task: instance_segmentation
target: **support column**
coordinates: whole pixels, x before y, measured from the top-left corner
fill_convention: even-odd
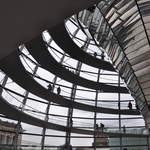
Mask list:
[[[147,136],[147,146],[148,150],[150,150],[150,145],[149,140],[149,136]]]
[[[5,77],[4,77],[1,85],[2,87],[0,87],[0,96],[2,96],[3,89],[3,86],[4,88],[8,80],[8,76],[6,74]]]
[[[119,132],[121,133],[122,132],[121,123],[121,116],[120,112],[121,108],[121,95],[119,91],[118,96],[118,103],[119,117]],[[120,137],[120,150],[122,150],[122,137]],[[118,87],[120,87],[120,76],[118,74]]]
[[[21,125],[21,121],[18,120],[18,122],[14,130],[15,130],[15,135],[13,141],[14,149],[17,150],[18,142],[19,134]],[[28,98],[29,92],[27,91],[26,90],[25,94],[21,108],[22,113],[23,112]],[[33,71],[32,77],[33,79],[38,69],[38,65],[37,63]]]
[[[41,146],[41,150],[44,150],[45,140],[46,129],[44,126],[42,132]],[[48,114],[49,116],[49,113],[51,102],[48,103],[45,113],[46,111],[45,121],[48,122],[49,118]],[[57,76],[55,76],[53,82],[51,93],[52,91],[53,93],[55,85],[57,80]],[[59,63],[60,63],[61,65],[64,60],[66,54],[64,53]],[[52,41],[52,38],[49,43],[49,45]]]
[[[94,150],[96,150],[97,145],[96,144],[97,131],[98,129],[97,128],[97,124],[96,126],[97,122],[97,112],[95,111],[94,114]],[[95,110],[96,110],[97,106],[98,95],[99,91],[97,90],[96,89],[95,103]],[[97,82],[101,81],[100,80],[100,70],[101,72],[100,68],[98,71],[98,75]]]
[[[44,150],[45,140],[46,128],[44,127],[42,131],[42,135],[41,146],[41,150]],[[47,108],[46,107],[46,112],[45,121],[48,122],[49,118],[48,114],[49,116],[49,113],[51,102],[49,102]],[[52,90],[51,90],[53,93],[55,85],[57,80],[57,76],[55,76],[53,81]],[[63,57],[64,57],[64,56],[63,55]]]
[[[67,126],[68,130],[69,129],[67,133],[66,131],[66,141],[65,143],[68,147],[70,144],[71,134],[71,130],[73,123],[73,118],[72,120],[73,112],[73,107],[71,109],[70,107],[68,111]],[[73,103],[76,95],[76,91],[77,85],[73,84],[72,87],[72,89],[70,97],[71,101],[73,101]],[[81,62],[78,62],[76,69],[76,70],[75,74],[79,76],[80,74],[80,72],[82,64]],[[91,40],[87,39],[83,46],[83,50],[86,51],[88,47],[90,41]],[[74,34],[74,37],[76,34],[78,33]]]
[[[93,144],[94,150],[96,150],[97,145],[96,144],[96,140],[98,135],[97,134],[97,129],[98,131],[97,127],[96,123],[97,125],[97,112],[95,111],[94,114],[94,146]],[[99,90],[96,90],[95,103],[95,110],[96,110],[97,106],[97,102],[98,98]],[[97,82],[101,82],[100,81],[101,70],[99,68],[98,73]],[[104,54],[102,51],[101,58],[103,61],[104,59]]]

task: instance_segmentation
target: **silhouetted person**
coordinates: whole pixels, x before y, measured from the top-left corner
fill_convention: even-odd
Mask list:
[[[102,60],[104,60],[104,56],[105,58],[104,53],[105,52],[102,52],[101,57]]]
[[[96,130],[98,130],[98,124],[96,124],[95,127]]]
[[[97,53],[95,51],[94,53],[94,57],[96,58],[97,57]]]
[[[148,104],[148,108],[150,112],[150,104]]]
[[[123,129],[123,133],[126,133],[126,128],[124,124]]]
[[[138,105],[136,105],[136,109],[139,110],[140,110]]]
[[[148,128],[148,131],[150,135],[150,128]]]
[[[59,86],[57,89],[57,93],[59,96],[61,92],[61,88]]]
[[[52,87],[50,83],[48,86],[47,86],[49,91],[52,91]]]
[[[100,128],[103,133],[104,130],[104,124],[100,123]]]
[[[132,110],[132,105],[131,101],[129,101],[128,106],[129,109]]]

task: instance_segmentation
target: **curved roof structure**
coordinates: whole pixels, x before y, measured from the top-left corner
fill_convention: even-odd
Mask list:
[[[21,64],[21,62],[18,57],[17,53],[15,52],[8,56],[0,62],[1,69],[19,85],[28,91],[48,101],[57,103],[63,106],[68,107],[75,108],[88,111],[95,111],[104,113],[117,114],[118,114],[118,110],[109,109],[100,107],[95,108],[95,106],[86,105],[81,103],[76,102],[72,102],[59,95],[53,94],[55,93],[50,92],[44,88],[39,84],[32,79],[26,72]],[[140,113],[137,111],[123,110],[119,110],[122,111],[122,114],[137,115]],[[110,88],[108,89],[118,88],[116,87],[110,86]]]
[[[120,88],[111,86],[112,85],[107,85],[102,83],[94,82],[83,78],[77,75],[76,75],[72,72],[66,69],[56,61],[50,53],[49,53],[47,48],[46,45],[42,39],[42,37],[40,37],[35,40],[30,42],[31,43],[26,43],[26,46],[31,55],[37,60],[39,64],[41,64],[43,68],[55,74],[61,78],[62,78],[73,83],[77,85],[81,85],[81,86],[97,90],[102,90],[105,92],[115,92],[128,93],[127,89],[124,87],[122,88],[121,86]],[[106,70],[107,68],[107,67],[105,68],[103,63],[100,62],[96,64],[98,64],[102,65]],[[68,43],[67,45],[68,41],[65,45],[71,48],[69,44]],[[87,60],[90,62],[91,62],[90,59],[86,58],[85,60]],[[85,56],[79,57],[83,58],[84,57],[85,59]],[[74,51],[72,48],[71,51]],[[78,55],[80,55],[79,52]],[[87,55],[86,52],[85,55]],[[93,60],[95,60],[94,57]],[[107,62],[106,62],[107,64],[109,63]],[[105,63],[104,60],[103,62]],[[80,51],[82,51],[81,49]],[[110,63],[109,65],[111,65]],[[75,46],[75,43],[74,44]]]
[[[115,71],[115,70],[112,65],[108,62],[102,61],[104,60],[99,60],[89,55],[78,47],[71,39],[69,35],[66,30],[64,23],[64,22],[48,30],[54,41],[67,53],[73,58],[74,58],[91,66],[96,67],[100,69],[108,70],[111,71]],[[63,40],[64,39],[66,40]]]
[[[0,15],[2,22],[0,26],[0,50],[0,94],[0,113],[2,117],[14,120],[28,128],[28,126],[36,128],[34,133],[15,133],[18,134],[40,137],[40,144],[41,150],[43,150],[48,142],[48,137],[63,138],[63,143],[57,144],[57,140],[49,146],[65,144],[78,145],[73,139],[75,137],[78,139],[83,138],[92,140],[94,150],[96,149],[97,139],[102,138],[111,140],[119,138],[120,142],[119,146],[124,148],[123,138],[149,138],[148,132],[145,130],[145,126],[150,128],[150,49],[149,26],[149,12],[150,0],[101,0],[85,1],[87,0],[73,1],[66,0],[58,1],[50,1],[46,0],[44,3],[40,0],[35,5],[35,1],[25,2],[20,3],[18,0],[11,2],[3,2],[0,6]],[[127,129],[138,128],[138,133],[126,132]],[[4,15],[6,10],[11,13]],[[112,146],[107,143],[104,147]],[[142,131],[138,127],[144,126]],[[115,128],[116,134],[111,128]]]

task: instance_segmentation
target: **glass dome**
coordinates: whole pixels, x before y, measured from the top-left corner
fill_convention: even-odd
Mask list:
[[[0,129],[2,133],[14,133],[13,138],[9,144],[5,143],[0,143],[4,147],[10,149],[33,149],[37,150],[64,149],[100,149],[105,148],[113,150],[130,148],[137,149],[148,149],[149,137],[149,132],[145,127],[145,122],[140,112],[142,108],[140,98],[135,103],[135,91],[139,86],[135,83],[135,85],[128,83],[127,76],[132,76],[129,69],[124,68],[125,73],[121,73],[119,64],[125,63],[125,61],[120,63],[116,58],[115,62],[112,57],[118,57],[114,52],[109,51],[110,47],[118,50],[118,52],[123,61],[123,56],[117,47],[113,47],[112,42],[116,43],[116,39],[112,37],[113,31],[110,32],[103,15],[99,10],[104,5],[103,2],[96,6],[93,6],[67,19],[51,29],[46,30],[35,39],[19,46],[18,50],[8,57],[9,62],[0,64],[2,66],[0,74],[1,88],[1,120],[15,123],[13,130],[9,128],[5,129]],[[108,13],[106,18],[112,17],[108,22],[115,28],[121,21],[126,19],[127,12],[118,20],[112,23],[119,15],[118,13],[108,14],[116,8],[112,8]],[[21,126],[22,130],[17,130],[17,126]],[[136,83],[134,75],[132,79]],[[18,144],[18,138],[22,141]],[[7,136],[4,141],[8,141]],[[98,25],[97,29],[93,28]],[[97,24],[94,27],[93,23]]]

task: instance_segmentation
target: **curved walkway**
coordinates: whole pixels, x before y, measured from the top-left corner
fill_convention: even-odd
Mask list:
[[[119,93],[117,92],[124,93],[128,93],[128,89],[127,91],[126,87],[120,87],[104,84],[106,83],[102,83],[91,81],[89,80],[84,78],[77,75],[76,75],[62,66],[62,65],[58,63],[48,51],[46,46],[41,36],[25,44],[28,50],[34,59],[45,69],[49,71],[63,79],[70,82],[87,88],[98,90],[103,90],[101,91],[106,92],[115,93],[113,92]]]
[[[0,96],[0,107],[1,105],[0,113],[6,116],[11,119],[19,121],[35,126],[42,127],[46,127],[48,129],[52,129],[62,131],[67,131],[71,130],[71,132],[79,134],[93,135],[94,133],[94,131],[80,129],[72,127],[71,129],[64,126],[53,123],[47,122],[40,119],[34,117],[23,112],[19,110],[14,106],[10,104]],[[137,134],[133,134],[125,133],[127,134],[122,133],[118,133],[108,132],[101,133],[100,131],[96,132],[103,135],[102,136],[115,137],[121,136],[124,137],[147,137],[148,135]]]
[[[96,108],[93,106],[81,103],[75,102],[68,100],[61,96],[51,92],[43,87],[39,84],[28,74],[27,73],[22,65],[18,55],[18,51],[14,52],[10,55],[4,59],[0,61],[0,68],[13,80],[19,85],[23,88],[35,95],[52,102],[57,103],[65,107],[74,108],[83,110],[87,111],[103,113],[114,114],[118,114],[119,112],[119,110],[118,109],[114,109],[99,107]],[[137,111],[135,110],[120,110],[121,115],[122,114],[131,115],[137,115],[141,114]]]
[[[100,59],[95,58],[82,50],[80,47],[78,47],[70,37],[65,27],[64,22],[60,24],[57,24],[59,25],[53,27],[48,30],[53,39],[56,43],[61,48],[73,58],[82,62],[88,65],[101,69],[111,71],[115,71],[115,70],[112,65],[108,62],[104,61]]]
[[[46,127],[48,129],[52,129],[62,131],[67,131],[71,130],[71,132],[79,134],[93,135],[94,133],[94,131],[80,129],[72,127],[71,129],[64,126],[48,122],[42,120],[34,117],[19,110],[14,106],[10,104],[0,96],[0,107],[1,105],[0,113],[4,115],[5,115],[11,119],[19,121],[35,126],[42,127]],[[100,131],[96,132],[102,135],[102,136],[115,137],[120,137],[118,136],[127,137],[146,137],[149,135],[139,134],[131,134],[125,133],[127,134],[121,133],[115,133],[107,132],[101,133]]]

